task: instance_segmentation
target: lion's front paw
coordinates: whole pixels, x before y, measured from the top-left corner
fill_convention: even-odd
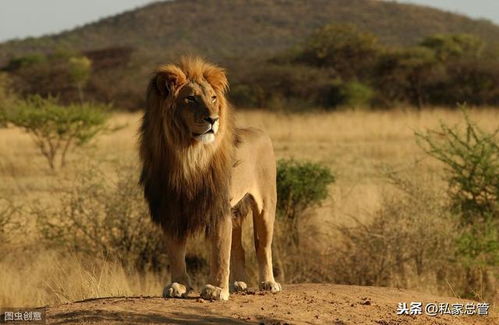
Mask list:
[[[260,290],[267,291],[274,293],[281,291],[282,291],[282,287],[281,286],[278,282],[272,281],[263,281],[265,282],[261,282],[259,286]]]
[[[181,298],[185,297],[188,293],[188,290],[185,285],[175,282],[173,282],[165,287],[163,291],[163,297],[168,298]]]
[[[201,292],[200,296],[204,299],[209,300],[228,300],[229,296],[229,294],[228,290],[224,290],[221,288],[209,284],[205,285]]]
[[[234,281],[231,286],[232,292],[236,292],[234,293],[241,292],[245,292],[247,289],[247,285],[245,282],[241,281]]]

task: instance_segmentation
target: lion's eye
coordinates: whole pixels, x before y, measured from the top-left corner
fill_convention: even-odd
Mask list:
[[[214,102],[215,102],[217,98],[216,96],[212,96],[211,98],[213,103]]]
[[[196,98],[193,96],[188,96],[184,98],[187,100],[185,101],[192,102],[196,102]]]

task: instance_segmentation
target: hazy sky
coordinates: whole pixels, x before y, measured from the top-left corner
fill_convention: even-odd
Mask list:
[[[51,33],[55,33],[81,25],[86,23],[149,3],[155,0],[0,0],[0,41],[16,38],[22,38],[30,36],[38,36]],[[396,2],[408,2],[427,5],[455,12],[466,14],[470,16],[487,18],[499,24],[499,0],[400,0]]]
[[[63,30],[70,29],[83,24],[96,21],[102,18],[141,6],[148,3],[155,2],[152,0],[0,0],[0,41],[15,38],[22,38],[30,36],[40,36],[46,34],[59,32]]]
[[[485,18],[499,24],[499,0],[401,0],[393,2],[404,2],[425,5],[463,14],[476,18]]]

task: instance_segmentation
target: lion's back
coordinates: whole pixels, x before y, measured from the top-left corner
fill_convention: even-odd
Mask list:
[[[245,161],[258,161],[261,163],[266,163],[268,162],[275,163],[274,153],[271,139],[266,132],[258,128],[250,127],[246,128],[240,128],[236,130],[238,141],[236,148],[236,158]]]

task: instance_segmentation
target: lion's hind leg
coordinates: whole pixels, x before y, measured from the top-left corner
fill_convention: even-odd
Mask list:
[[[270,204],[266,205],[262,204],[263,209],[259,209],[257,205],[254,206],[253,212],[254,234],[254,239],[258,263],[259,265],[259,280],[260,282],[259,286],[260,290],[269,291],[274,293],[282,290],[281,285],[274,280],[272,261],[272,248],[271,248],[273,233],[275,214],[275,204]]]
[[[251,211],[251,198],[245,196],[237,206],[233,208],[232,236],[231,251],[231,280],[230,288],[232,292],[244,292],[247,288],[247,277],[245,261],[245,251],[242,242],[242,228],[245,218]]]

